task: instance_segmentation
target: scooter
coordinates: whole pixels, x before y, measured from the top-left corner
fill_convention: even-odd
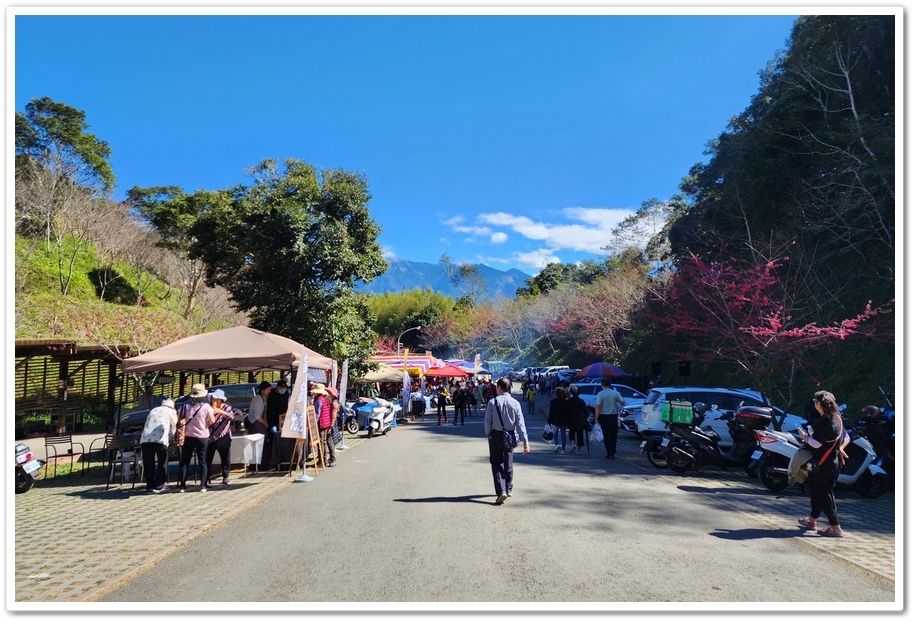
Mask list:
[[[36,459],[30,448],[26,444],[18,443],[15,446],[15,494],[25,493],[30,490],[40,476],[40,471],[42,464],[41,460]]]
[[[401,405],[393,403],[381,398],[376,398],[371,402],[361,403],[356,409],[364,415],[365,420],[364,427],[367,431],[368,439],[379,434],[386,435],[389,430],[394,427],[394,423],[398,414],[401,410]]]
[[[341,403],[340,413],[339,416],[342,422],[341,428],[352,435],[356,434],[359,431],[360,427],[356,411],[352,408]]]
[[[815,463],[812,454],[805,448],[798,434],[789,432],[767,430],[757,431],[757,440],[762,452],[759,465],[759,479],[766,488],[776,492],[781,491],[791,484],[803,485]],[[871,443],[853,430],[848,430],[850,442],[844,450],[848,456],[837,478],[837,485],[854,488],[863,498],[877,498],[889,488],[887,473],[876,462],[878,457]]]
[[[749,475],[753,475],[751,464],[753,454],[757,449],[756,428],[766,428],[772,421],[772,412],[769,408],[744,406],[735,411],[725,411],[716,419],[726,421],[734,444],[727,453],[718,446],[719,436],[711,427],[701,428],[709,409],[704,403],[697,403],[693,408],[696,416],[694,425],[668,422],[670,440],[662,438],[662,445],[667,441],[667,465],[672,471],[679,473],[709,465],[725,468],[740,467]]]

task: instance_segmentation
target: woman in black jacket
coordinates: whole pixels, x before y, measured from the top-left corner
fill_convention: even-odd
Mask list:
[[[810,488],[810,517],[798,519],[800,526],[809,529],[817,529],[817,520],[820,514],[824,514],[829,524],[829,528],[817,530],[820,535],[831,537],[842,537],[843,533],[838,521],[834,490],[841,464],[845,458],[844,446],[849,442],[849,435],[845,433],[841,416],[834,395],[826,391],[817,391],[814,396],[814,406],[820,416],[807,431],[799,430],[806,449],[811,452],[817,467],[808,477]]]
[[[569,452],[571,454],[581,454],[581,449],[585,444],[585,436],[588,426],[588,418],[590,414],[590,410],[584,401],[579,395],[579,387],[575,385],[571,385],[569,389],[568,408],[568,420],[569,434],[571,446]],[[571,444],[575,439],[575,445]]]

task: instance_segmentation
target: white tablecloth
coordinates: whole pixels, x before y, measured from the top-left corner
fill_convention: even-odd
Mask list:
[[[239,436],[233,435],[232,444],[230,450],[230,463],[234,465],[241,464],[247,466],[252,464],[259,465],[261,461],[265,435],[263,434],[249,434],[251,435]]]

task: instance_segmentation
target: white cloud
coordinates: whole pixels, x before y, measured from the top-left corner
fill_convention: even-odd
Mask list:
[[[542,269],[551,263],[562,263],[559,257],[553,254],[554,250],[550,249],[539,249],[529,252],[519,252],[514,255],[514,260],[524,266],[532,268]]]
[[[562,214],[571,222],[551,223],[537,222],[526,216],[518,216],[503,212],[488,213],[480,215],[480,220],[491,225],[507,227],[526,238],[546,243],[552,252],[559,250],[571,250],[599,254],[605,253],[602,249],[610,243],[610,230],[623,219],[632,214],[631,210],[619,209],[587,208],[574,207],[563,209]]]
[[[456,216],[443,222],[443,224],[449,227],[455,232],[469,234],[476,237],[488,237],[492,232],[490,228],[477,225],[464,225],[464,216]],[[478,242],[472,239],[471,242]]]
[[[495,244],[502,244],[506,242],[509,237],[507,233],[501,232],[495,232],[490,235],[490,241]]]
[[[392,260],[397,259],[397,256],[393,249],[389,247],[382,247],[382,254],[385,260]]]

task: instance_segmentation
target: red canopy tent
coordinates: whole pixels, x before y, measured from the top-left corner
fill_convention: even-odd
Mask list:
[[[466,369],[460,367],[449,365],[439,367],[437,368],[432,368],[426,371],[425,376],[430,377],[460,377],[465,378],[471,375],[472,373]]]

